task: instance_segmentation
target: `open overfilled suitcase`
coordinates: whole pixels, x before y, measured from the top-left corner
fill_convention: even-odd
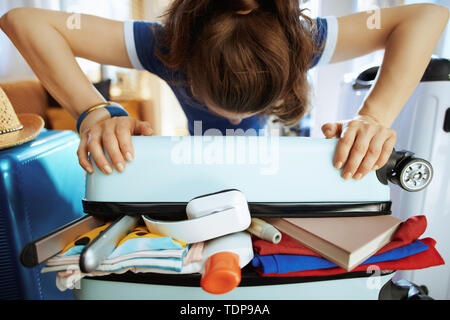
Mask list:
[[[397,133],[396,149],[414,150],[416,156],[429,160],[433,165],[435,175],[431,184],[421,192],[406,193],[396,188],[391,188],[392,209],[393,215],[402,219],[406,219],[415,214],[426,214],[429,224],[426,235],[432,235],[438,242],[438,248],[445,261],[450,260],[449,234],[446,226],[450,224],[450,91],[450,60],[442,58],[433,58],[430,63],[420,83],[394,123],[392,127]],[[374,84],[379,68],[375,66],[364,70],[358,75],[343,84],[337,120],[344,120],[352,118]],[[450,268],[447,264],[435,268],[422,270],[401,272],[403,278],[419,283],[426,283],[437,299],[449,299]]]
[[[93,220],[114,220],[113,227],[124,227],[123,232],[130,229],[135,217],[143,217],[176,223],[187,219],[186,207],[192,199],[226,190],[238,190],[244,194],[252,217],[327,217],[384,215],[391,214],[391,203],[388,182],[392,182],[407,189],[406,181],[399,180],[407,168],[407,164],[427,161],[415,158],[409,153],[394,153],[388,165],[377,172],[371,172],[365,179],[358,181],[345,181],[331,164],[338,141],[325,139],[267,137],[134,137],[135,160],[128,165],[125,172],[106,176],[97,169],[86,179],[86,194],[82,204],[88,216],[26,246],[22,253],[22,260],[31,267],[45,261],[38,254],[55,242],[50,240],[55,237],[63,242],[46,253],[45,257],[56,254],[68,243],[84,233],[72,228]],[[259,276],[249,264],[243,269],[241,286],[226,295],[216,296],[205,293],[200,287],[200,274],[174,274],[158,273],[138,274],[130,273],[83,279],[74,293],[78,299],[152,299],[156,300],[241,299],[376,299],[382,285],[392,278],[392,272],[383,275],[357,272],[328,277],[278,278],[266,278]],[[81,255],[79,268],[84,272],[92,271],[101,260],[85,251],[92,245],[103,259],[107,256],[113,238],[119,234],[116,229],[107,230],[90,244]],[[427,186],[432,177],[431,173],[422,186]],[[379,285],[374,287],[374,276]]]
[[[83,171],[77,162],[76,152],[79,142],[79,138],[75,133],[67,131],[44,131],[34,140],[21,146],[0,151],[0,299],[30,299],[34,300],[47,299],[74,299],[69,293],[61,293],[55,286],[55,279],[53,275],[39,273],[41,268],[28,269],[20,264],[20,251],[28,243],[73,220],[83,216],[83,208],[80,200],[85,192],[85,179]]]

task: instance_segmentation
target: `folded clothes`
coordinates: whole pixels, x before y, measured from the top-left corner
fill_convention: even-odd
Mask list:
[[[204,242],[201,242],[197,243],[191,244],[188,252],[184,260],[184,266],[187,266],[194,263],[202,261],[203,257],[204,246]]]
[[[113,258],[107,258],[102,264],[109,265],[117,264],[124,261],[142,258],[177,258],[181,259],[186,254],[186,250],[184,248],[180,250],[163,250],[143,251],[127,254]],[[79,264],[80,255],[74,255],[72,256],[57,256],[50,259],[46,262],[46,267],[54,267],[75,264]]]
[[[174,240],[169,237],[165,237],[149,233],[146,227],[138,226],[119,242],[116,249],[114,251],[108,258],[114,258],[120,256],[141,251],[162,250],[181,250],[187,246],[186,243]],[[103,232],[110,224],[109,222],[103,226],[96,228],[81,236],[64,248],[62,252],[57,256],[75,256],[81,254],[84,248]]]
[[[314,256],[298,255],[288,255],[284,254],[280,255],[274,255],[262,256],[256,253],[252,262],[253,266],[261,269],[263,273],[286,273],[300,271],[324,269],[338,267],[336,264],[324,258]],[[408,245],[375,255],[366,260],[361,264],[373,264],[379,262],[389,261],[401,259],[429,249],[427,245],[419,241],[416,241]]]
[[[123,255],[137,252],[141,251],[177,249],[182,249],[187,247],[187,244],[183,242],[175,240],[170,237],[165,237],[158,235],[150,233],[146,227],[140,226],[137,227],[130,233],[118,243],[117,247],[114,251],[108,258],[114,258]]]
[[[113,258],[107,258],[101,265],[108,265],[117,266],[119,263],[132,260],[136,265],[132,266],[135,268],[142,268],[137,264],[140,260],[145,264],[147,261],[141,260],[146,258],[176,258],[180,259],[184,257],[183,262],[183,266],[187,266],[193,263],[201,261],[203,257],[204,243],[197,243],[189,246],[187,253],[186,254],[186,249],[180,250],[165,250],[143,251],[133,253]],[[74,256],[57,256],[48,260],[45,267],[42,271],[43,273],[63,271],[68,269],[77,271],[79,262],[80,255],[76,255]],[[147,266],[143,268],[153,268]]]
[[[107,276],[113,274],[110,272],[100,272],[98,271],[88,274],[83,273],[79,270],[67,270],[58,272],[56,279],[56,285],[59,290],[63,292],[69,289],[74,289],[79,281],[86,277],[98,277]],[[113,273],[116,274],[124,274],[128,272],[139,273],[145,273],[156,272],[161,273],[161,269],[147,268],[141,268],[129,267]],[[168,274],[174,271],[167,271]]]
[[[183,258],[137,258],[135,259],[131,259],[112,264],[107,264],[103,263],[97,267],[96,271],[114,273],[130,267],[137,267],[154,268],[171,270],[176,271],[180,271],[183,267]],[[44,267],[41,272],[44,273],[54,272],[66,270],[79,270],[79,264],[55,266],[56,267]]]
[[[42,273],[57,272],[56,283],[57,287],[62,291],[69,289],[73,289],[78,281],[85,277],[94,277],[105,276],[113,274],[122,274],[127,272],[142,273],[165,273],[176,274],[189,271],[192,267],[202,260],[203,254],[204,244],[200,243],[189,245],[183,242],[177,241],[169,237],[164,237],[149,233],[146,227],[140,226],[135,228],[125,237],[118,243],[117,247],[105,261],[98,267],[96,271],[89,274],[82,273],[79,268],[79,263],[80,255],[85,247],[103,232],[112,223],[108,223],[98,228],[94,229],[78,238],[64,248],[60,254],[48,260],[45,267],[41,271]]]
[[[97,271],[104,272],[117,272],[124,269],[141,267],[148,268],[156,268],[177,271],[181,271],[184,258],[188,252],[189,247],[185,242],[176,241],[169,237],[164,237],[149,233],[145,227],[139,226],[134,229],[118,243],[117,247],[105,261],[99,266]],[[42,271],[43,273],[67,270],[79,270],[79,261],[80,255],[84,248],[103,232],[111,223],[109,223],[85,234],[71,243],[58,255],[48,260],[46,266]]]
[[[351,272],[362,271],[368,272],[367,271],[369,267],[376,267],[383,271],[384,270],[416,270],[442,265],[445,263],[441,256],[435,248],[436,242],[433,238],[424,238],[419,241],[428,246],[428,249],[419,253],[396,260],[372,263],[358,266]],[[339,267],[332,268],[311,270],[282,273],[265,273],[260,268],[256,268],[256,271],[261,275],[265,277],[298,277],[327,276],[348,273],[348,271]]]
[[[70,267],[66,265],[63,270],[51,269],[51,267],[44,268],[43,272],[52,272],[59,271],[56,278],[56,285],[59,290],[62,291],[75,288],[78,281],[86,277],[98,277],[107,276],[113,274],[123,274],[129,272],[136,273],[148,273],[171,274],[191,274],[199,271],[198,264],[202,261],[203,257],[204,243],[196,243],[189,246],[189,251],[185,257],[182,269],[177,271],[173,270],[149,267],[145,267],[133,266],[112,272],[100,271],[96,271],[88,274],[82,273],[79,269],[77,264]],[[140,252],[136,254],[141,254],[146,252]]]
[[[255,238],[253,238],[253,244],[254,252],[262,256],[268,255],[279,254],[302,255],[309,256],[322,257],[318,254],[291,237],[283,233],[281,242],[277,245],[267,241]],[[410,218],[401,224],[393,237],[391,242],[378,251],[376,254],[378,254],[397,248],[407,245],[415,241],[421,237],[425,231],[427,226],[427,221],[425,216],[416,216]]]

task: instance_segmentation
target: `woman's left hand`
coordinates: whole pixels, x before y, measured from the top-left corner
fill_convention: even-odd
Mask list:
[[[386,164],[392,154],[396,142],[397,136],[395,131],[381,124],[374,119],[368,116],[358,116],[352,120],[335,123],[327,123],[322,127],[322,131],[327,139],[334,138],[339,138],[338,145],[334,160],[334,166],[338,169],[342,169],[342,177],[347,180],[353,178],[357,180],[361,179],[371,171],[380,169]]]

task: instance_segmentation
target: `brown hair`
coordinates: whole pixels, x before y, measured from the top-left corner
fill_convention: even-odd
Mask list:
[[[166,14],[162,42],[166,55],[157,50],[158,57],[171,69],[184,71],[188,80],[188,84],[196,98],[200,100],[205,97],[218,107],[235,113],[253,113],[258,112],[262,115],[274,115],[286,125],[295,125],[305,114],[309,104],[309,87],[307,79],[307,71],[311,64],[314,52],[312,20],[304,14],[300,8],[298,0],[175,0]]]

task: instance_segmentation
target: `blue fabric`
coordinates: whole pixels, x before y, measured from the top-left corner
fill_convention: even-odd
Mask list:
[[[107,259],[110,259],[131,254],[142,251],[167,250],[184,250],[186,254],[189,248],[188,246],[184,247],[169,237],[165,237],[161,238],[146,238],[130,239],[125,242],[115,249]]]
[[[314,34],[314,42],[316,45],[316,49],[321,53],[319,54],[314,54],[313,56],[311,68],[315,67],[318,63],[322,55],[323,50],[323,46],[325,45],[327,37],[328,31],[328,24],[326,19],[322,18],[317,18],[316,20],[317,30]]]
[[[124,109],[116,106],[105,106],[104,108],[108,111],[111,117],[111,118],[118,117],[127,117],[129,116],[128,112]],[[78,119],[76,125],[76,129],[79,134],[80,132],[80,128],[83,121],[87,116],[89,114],[87,110],[82,113],[82,114]]]
[[[256,268],[260,268],[264,274],[275,273],[284,273],[332,268],[338,267],[337,265],[326,259],[312,256],[292,255],[271,255],[263,256],[256,254],[251,264]],[[372,264],[387,261],[395,261],[427,250],[429,247],[420,241],[416,241],[408,245],[388,251],[378,255],[374,255],[361,264],[362,265]]]
[[[142,238],[130,239],[125,242],[115,249],[107,259],[110,259],[142,251],[165,250],[185,250],[187,251],[189,247],[185,248],[178,243],[174,241],[169,237],[164,237],[160,238]],[[86,246],[84,245],[78,245],[71,248],[67,251],[60,255],[65,257],[72,256],[80,255]]]
[[[163,30],[162,24],[140,21],[134,22],[134,30],[135,44],[138,57],[143,67],[148,71],[158,76],[169,84],[178,100],[188,120],[188,127],[191,135],[214,135],[214,132],[206,132],[211,129],[218,129],[222,135],[227,135],[227,129],[234,130],[241,129],[249,133],[253,132],[248,129],[254,129],[257,135],[265,126],[265,119],[260,119],[256,116],[245,119],[238,125],[232,125],[227,119],[214,115],[208,111],[207,107],[194,98],[190,90],[186,84],[186,76],[181,72],[175,72],[169,69],[159,60],[155,54],[155,50],[158,45],[158,38],[161,34]],[[316,18],[317,30],[314,36],[315,43],[320,52],[326,40],[328,27],[326,19],[320,18]],[[315,66],[321,58],[321,53],[313,56],[311,68]],[[201,127],[195,130],[194,121],[201,121]]]

